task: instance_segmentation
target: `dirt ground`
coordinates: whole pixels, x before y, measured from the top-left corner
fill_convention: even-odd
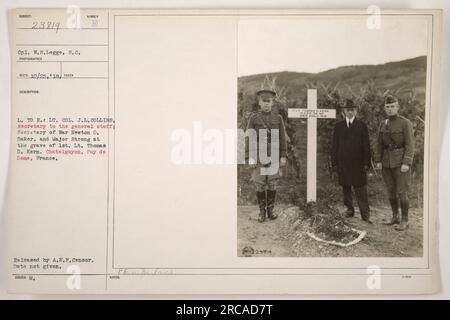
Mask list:
[[[403,232],[397,231],[391,226],[382,225],[383,220],[390,217],[391,212],[389,207],[371,207],[371,215],[372,225],[368,224],[361,220],[358,210],[353,218],[347,218],[346,222],[353,228],[368,232],[361,242],[345,248],[316,241],[307,235],[308,225],[304,212],[295,206],[289,206],[278,204],[275,211],[280,216],[275,220],[262,223],[257,222],[258,214],[258,206],[244,205],[238,206],[238,245],[237,252],[238,256],[267,257],[420,257],[424,254],[422,249],[423,225],[422,210],[411,208],[409,216],[409,229]],[[344,212],[344,206],[338,206],[339,212]]]

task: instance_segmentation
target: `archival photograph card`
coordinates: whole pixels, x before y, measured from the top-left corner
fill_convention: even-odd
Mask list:
[[[10,169],[6,203],[9,293],[279,294],[430,294],[439,291],[437,244],[437,194],[439,91],[439,69],[441,45],[441,12],[437,10],[163,10],[89,9],[73,7],[57,9],[15,9],[10,11],[12,85]]]

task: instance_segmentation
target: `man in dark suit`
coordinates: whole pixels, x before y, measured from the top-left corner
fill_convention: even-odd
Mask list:
[[[339,183],[343,188],[344,205],[347,207],[346,217],[354,217],[354,211],[352,196],[352,186],[355,192],[362,219],[368,223],[372,223],[370,220],[370,211],[367,193],[367,178],[366,173],[370,166],[370,160],[371,154],[368,133],[368,129],[365,123],[356,118],[356,107],[351,99],[347,99],[343,108],[343,112],[345,116],[345,120],[336,123],[333,134],[332,157],[332,164],[335,171],[337,171]]]

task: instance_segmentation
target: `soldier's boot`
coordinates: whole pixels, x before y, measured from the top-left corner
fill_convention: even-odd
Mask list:
[[[259,213],[258,221],[260,222],[264,222],[265,221],[266,213],[266,192],[264,191],[258,191],[256,194],[260,212]]]
[[[270,220],[273,220],[277,218],[277,215],[273,212],[275,204],[276,192],[276,190],[268,190],[267,193],[267,215]]]
[[[409,201],[407,200],[402,200],[400,201],[401,209],[401,223],[395,227],[396,230],[401,231],[408,229],[408,217],[409,205]]]
[[[393,225],[400,224],[399,211],[398,199],[396,198],[394,199],[389,199],[391,206],[393,214],[392,218],[388,221],[384,222],[385,225]]]

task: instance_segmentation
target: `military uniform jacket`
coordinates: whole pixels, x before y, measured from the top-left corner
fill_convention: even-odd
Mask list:
[[[253,155],[258,156],[255,160],[259,159],[259,146],[267,145],[267,156],[270,157],[272,148],[278,149],[279,157],[286,157],[287,151],[286,133],[283,118],[279,114],[275,114],[271,112],[265,113],[260,111],[252,115],[250,118],[246,129],[248,135],[249,129],[254,129],[257,139],[257,143],[253,142],[253,144],[249,137],[249,142],[247,145],[247,158]],[[274,129],[278,129],[278,145],[272,145],[274,141],[273,140],[274,133],[270,131]],[[266,131],[259,131],[266,129]]]
[[[350,126],[347,126],[346,120],[340,121],[335,124],[333,136],[332,152],[331,155],[332,165],[337,168],[338,176],[340,185],[360,187],[366,185],[367,181],[366,172],[364,167],[370,165],[371,154],[370,147],[370,143],[368,135],[368,129],[365,123],[356,118],[355,118]]]
[[[378,135],[376,151],[374,157],[376,162],[382,162],[382,166],[386,168],[395,168],[399,167],[403,164],[411,166],[413,160],[415,143],[412,123],[404,117],[397,115],[383,121],[380,127]]]

